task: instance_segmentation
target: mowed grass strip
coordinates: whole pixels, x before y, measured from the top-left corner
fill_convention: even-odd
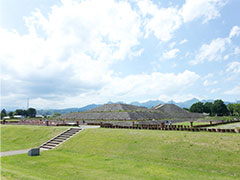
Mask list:
[[[69,128],[63,127],[48,127],[44,126],[16,125],[1,125],[1,152],[24,149],[35,147],[41,145],[41,144],[59,134]]]
[[[240,138],[239,134],[226,134],[202,132],[185,132],[163,131],[141,130],[111,129],[89,129],[81,132],[58,147],[53,150],[41,152],[41,156],[35,157],[29,157],[26,155],[20,155],[5,157],[2,158],[2,178],[11,179],[94,179],[123,179],[121,180],[130,179],[175,179],[213,179],[220,180],[239,179],[240,175]]]

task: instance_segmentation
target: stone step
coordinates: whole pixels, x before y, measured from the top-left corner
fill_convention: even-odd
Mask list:
[[[56,144],[56,145],[61,143],[63,141],[59,142],[51,141],[47,143],[55,144]]]
[[[54,148],[70,138],[71,137],[76,134],[83,129],[80,128],[73,128],[69,129],[66,131],[60,134],[54,138],[48,141],[39,147],[45,150],[49,150]]]
[[[56,142],[60,143],[64,141],[65,140],[60,139],[62,140],[58,139],[53,139],[49,142]]]
[[[73,135],[71,135],[62,134],[58,137],[69,137]]]
[[[47,146],[51,146],[55,147],[57,145],[55,144],[48,143],[48,144],[45,145]]]
[[[56,139],[60,138],[61,139],[66,139],[70,137],[68,136],[63,136],[61,135],[55,138]]]
[[[55,148],[53,146],[49,146],[45,145],[46,146],[42,146],[42,148],[50,149]]]
[[[69,132],[68,133],[64,133],[61,135],[73,135],[77,133],[78,132],[74,133],[76,132],[73,133]]]

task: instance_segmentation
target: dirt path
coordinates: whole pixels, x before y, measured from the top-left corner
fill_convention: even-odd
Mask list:
[[[208,128],[213,128],[226,129],[233,129],[237,128],[235,129],[240,128],[240,123],[233,123],[231,124],[220,125],[211,127]]]

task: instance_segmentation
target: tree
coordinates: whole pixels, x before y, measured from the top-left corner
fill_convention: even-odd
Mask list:
[[[3,117],[7,116],[7,113],[5,109],[2,109],[1,114],[1,119],[3,119]]]
[[[206,102],[203,106],[205,106],[203,108],[203,112],[208,113],[211,115],[212,115],[212,111],[211,110],[213,105],[214,104],[210,102]]]
[[[234,104],[234,114],[240,116],[240,103],[236,104]]]
[[[234,104],[229,104],[228,103],[227,108],[231,116],[233,116],[234,112]]]
[[[190,108],[190,112],[192,112],[203,113],[204,111],[204,107],[202,102],[196,102],[198,103],[194,103]]]
[[[228,111],[227,107],[222,100],[218,99],[220,100],[215,100],[213,105],[212,107],[212,111],[213,115],[221,116],[228,115],[229,115],[229,111]]]
[[[27,115],[30,117],[35,117],[36,115],[36,109],[32,108],[28,108],[27,111]]]
[[[9,117],[12,118],[14,114],[15,113],[11,111],[11,112],[8,113]]]
[[[20,109],[16,109],[15,113],[13,114],[18,115],[27,116],[27,111],[25,110]]]

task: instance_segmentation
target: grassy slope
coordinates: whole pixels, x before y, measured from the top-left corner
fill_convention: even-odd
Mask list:
[[[13,150],[25,149],[41,145],[43,143],[68,128],[63,127],[46,127],[34,126],[14,125],[5,125],[1,126],[1,152],[3,152]]]
[[[2,178],[11,179],[101,179],[171,179],[215,179],[219,180],[228,179],[239,179],[240,175],[240,134],[223,134],[202,132],[198,133],[186,132],[138,130],[104,129],[92,129],[90,130],[85,130],[72,138],[54,150],[41,152],[41,156],[35,157],[29,157],[26,155],[20,155],[5,157],[2,158]]]

